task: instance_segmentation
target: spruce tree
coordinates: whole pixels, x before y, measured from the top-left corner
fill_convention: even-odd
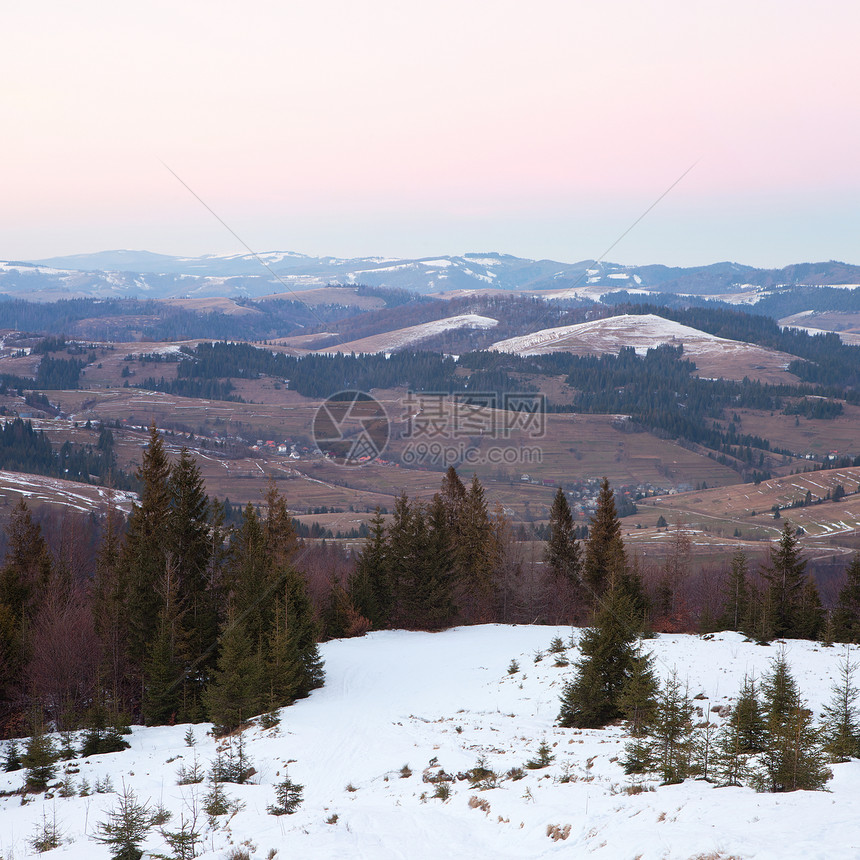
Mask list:
[[[739,749],[743,754],[755,754],[763,751],[766,741],[765,736],[766,726],[755,678],[751,676],[745,676],[743,684],[736,703],[731,713],[730,719],[737,727]]]
[[[206,691],[204,698],[209,718],[215,725],[216,734],[224,734],[240,726],[242,722],[264,711],[269,703],[265,701],[265,676],[256,644],[249,635],[248,628],[233,610],[229,613],[220,637],[220,650],[214,677]]]
[[[637,638],[641,621],[627,592],[621,588],[612,588],[601,600],[593,625],[584,631],[580,640],[581,659],[577,662],[574,677],[566,683],[562,693],[558,724],[563,727],[592,728],[601,727],[622,715],[621,698],[624,686],[631,673],[635,652],[632,644]]]
[[[454,546],[454,557],[461,588],[460,605],[469,607],[470,621],[491,621],[495,592],[495,574],[493,532],[483,486],[475,473],[463,500],[460,527]]]
[[[264,524],[264,538],[266,550],[270,565],[275,570],[285,569],[290,563],[298,548],[298,540],[292,518],[289,514],[285,497],[277,491],[274,480],[270,478],[264,498],[266,509],[266,514]]]
[[[458,543],[462,524],[463,510],[466,494],[466,490],[454,466],[449,466],[442,481],[440,491],[440,497],[446,512],[447,525],[454,544]]]
[[[323,685],[325,676],[324,667],[317,643],[318,629],[314,616],[313,607],[304,581],[298,571],[291,567],[285,571],[283,589],[285,626],[298,658],[298,682],[297,687],[290,698],[281,704],[287,704],[294,699],[307,696],[311,691]]]
[[[765,748],[765,724],[758,692],[754,678],[748,675],[744,679],[737,701],[724,725],[717,734],[711,771],[715,774],[718,784],[725,786],[739,786],[747,783],[753,776],[753,767],[751,763],[756,755]]]
[[[347,591],[350,602],[358,613],[369,620],[373,629],[384,629],[389,623],[392,607],[391,578],[389,569],[388,544],[385,532],[385,520],[378,507],[370,523],[370,529],[355,567],[348,580]]]
[[[457,609],[454,593],[455,578],[453,541],[450,532],[446,509],[440,495],[436,493],[425,513],[426,534],[424,542],[424,551],[426,555],[426,563],[424,567],[424,583],[414,583],[421,595],[420,610],[424,626],[433,629],[441,629],[452,624],[457,614]]]
[[[637,647],[632,657],[629,674],[621,691],[618,704],[624,718],[629,723],[631,734],[635,737],[642,737],[653,723],[656,713],[659,684],[654,671],[654,656]]]
[[[171,470],[168,485],[170,508],[166,562],[176,574],[174,608],[181,606],[183,614],[182,623],[185,639],[185,656],[190,670],[184,674],[182,685],[183,719],[202,719],[200,699],[213,669],[216,656],[212,644],[216,641],[218,629],[218,592],[211,581],[213,555],[218,549],[217,533],[213,528],[212,515],[218,510],[210,505],[197,462],[190,455],[185,447]],[[167,611],[163,599],[159,617],[159,632],[161,636],[162,613]]]
[[[621,528],[614,501],[614,495],[609,485],[608,479],[604,477],[601,484],[595,513],[590,522],[588,536],[585,542],[585,550],[583,564],[583,579],[590,590],[593,604],[606,591],[613,582],[621,577],[626,569],[626,555],[621,535]]]
[[[860,755],[860,725],[857,705],[858,689],[854,679],[857,666],[850,658],[850,652],[846,651],[845,659],[840,663],[840,674],[839,681],[833,685],[831,700],[825,707],[823,713],[822,728],[824,740],[824,749],[832,762],[845,762]]]
[[[21,757],[21,762],[25,770],[25,790],[35,792],[44,791],[56,773],[59,755],[52,741],[45,732],[40,717],[32,721],[32,734],[26,741],[24,751]]]
[[[860,642],[860,552],[855,552],[845,572],[846,578],[845,584],[839,593],[837,605],[832,614],[833,641],[849,643],[855,643]]]
[[[798,638],[817,640],[821,638],[825,627],[825,614],[816,584],[812,578],[807,576],[804,582],[796,615],[795,622],[794,636]]]
[[[132,789],[124,787],[107,819],[97,825],[96,840],[108,846],[113,860],[139,860],[144,855],[140,847],[149,831],[154,825],[153,814],[147,803],[140,803]]]
[[[52,570],[50,555],[39,525],[33,521],[29,508],[22,498],[12,511],[6,530],[7,551],[0,573],[0,718],[7,716],[14,706],[21,706],[24,695],[23,678],[31,644],[28,640],[28,632],[32,627],[44,600]]]
[[[180,593],[179,579],[172,558],[168,558],[164,574],[158,585],[160,604],[155,637],[150,644],[144,667],[145,685],[142,712],[147,725],[157,725],[175,721],[185,722],[191,714],[196,716],[196,707],[190,706],[186,683],[187,669],[187,636],[183,621],[186,613]]]
[[[748,612],[748,605],[750,597],[748,583],[748,559],[743,550],[738,550],[732,557],[729,575],[724,594],[723,606],[719,621],[720,629],[745,632],[745,622]]]
[[[658,693],[654,722],[650,731],[652,764],[651,769],[657,771],[665,784],[680,783],[691,774],[694,735],[692,722],[693,708],[688,692],[678,679],[677,672],[673,670]]]
[[[549,522],[549,535],[544,552],[544,560],[549,568],[556,586],[556,592],[564,605],[563,609],[569,617],[581,599],[581,554],[572,513],[563,490],[559,487],[554,498],[550,511]]]
[[[120,570],[121,534],[121,515],[116,509],[112,490],[109,494],[102,540],[96,559],[93,593],[93,614],[95,629],[100,641],[102,652],[101,666],[102,694],[106,700],[105,705],[115,712],[130,711],[131,691],[128,684],[129,669],[127,661],[127,624],[125,608],[125,581]]]
[[[129,517],[125,541],[120,560],[126,599],[126,617],[129,653],[132,671],[139,674],[147,657],[150,644],[155,637],[160,606],[157,587],[164,573],[167,549],[169,545],[169,500],[168,482],[170,467],[161,437],[153,420],[149,432],[149,442],[137,475],[142,487],[139,504],[135,504]]]
[[[267,811],[271,814],[276,816],[295,813],[302,802],[303,790],[304,786],[293,782],[285,772],[283,780],[275,785],[276,803],[268,806]]]
[[[812,723],[812,715],[801,698],[795,681],[790,672],[784,653],[780,653],[773,661],[771,670],[762,678],[763,707],[765,719],[764,749],[759,758],[759,766],[754,776],[754,783],[760,790],[772,792],[821,789],[832,775],[826,764],[818,733]]]
[[[404,592],[411,575],[410,571],[416,563],[415,524],[417,506],[412,504],[405,491],[396,498],[392,518],[387,530],[386,562],[391,595],[391,608],[389,623],[396,625],[404,623],[405,608],[404,603]]]
[[[796,531],[787,520],[783,527],[778,543],[769,550],[769,563],[762,569],[762,574],[768,583],[769,610],[768,623],[770,636],[778,638],[799,636],[801,627],[801,609],[803,602],[803,590],[806,581],[804,571],[806,563],[801,557]]]

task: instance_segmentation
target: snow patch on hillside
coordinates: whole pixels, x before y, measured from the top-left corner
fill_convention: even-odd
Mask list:
[[[114,506],[127,512],[138,498],[137,494],[131,491],[111,490],[101,487],[55,478],[0,470],[0,497],[10,493],[22,496],[31,503],[61,504],[83,513],[99,512],[105,509],[112,493]]]
[[[489,329],[498,325],[498,320],[476,314],[462,314],[379,334],[320,350],[322,352],[350,352],[359,353],[393,351],[404,348],[442,333],[462,328],[481,329]]]
[[[570,350],[584,350],[596,352],[617,352],[621,347],[630,346],[640,355],[661,344],[683,345],[685,355],[693,356],[718,349],[722,351],[760,349],[742,342],[718,337],[653,314],[640,315],[624,315],[572,325],[546,329],[526,335],[511,338],[494,343],[489,349],[523,355],[537,355],[550,352]]]

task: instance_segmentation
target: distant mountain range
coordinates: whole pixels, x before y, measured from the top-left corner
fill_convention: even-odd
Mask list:
[[[182,257],[139,251],[118,250],[37,260],[0,262],[0,294],[40,301],[82,297],[109,298],[167,298],[227,296],[255,298],[300,289],[335,284],[352,284],[405,289],[419,293],[445,293],[480,290],[531,291],[596,299],[609,292],[670,293],[712,297],[739,303],[753,302],[765,291],[796,285],[860,286],[860,266],[833,261],[792,265],[781,269],[760,269],[729,262],[685,268],[657,265],[631,266],[588,260],[572,263],[528,259],[497,253],[476,253],[415,259],[313,257],[292,252]]]

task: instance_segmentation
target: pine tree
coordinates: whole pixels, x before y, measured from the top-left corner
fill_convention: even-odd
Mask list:
[[[563,490],[559,487],[554,498],[550,511],[549,522],[549,536],[544,553],[544,560],[549,568],[556,586],[556,592],[564,605],[563,609],[568,619],[581,599],[581,577],[582,569],[581,554],[572,513]]]
[[[768,620],[770,636],[779,638],[797,636],[805,581],[804,570],[806,563],[800,556],[799,542],[794,528],[787,520],[784,524],[778,544],[770,548],[770,557],[768,565],[761,571],[768,584],[770,610]]]
[[[746,555],[742,550],[738,550],[732,557],[729,575],[724,594],[724,601],[720,619],[720,629],[730,630],[740,632],[745,631],[745,619],[747,618],[749,598],[748,575],[748,560]]]
[[[125,590],[120,568],[121,534],[121,516],[115,507],[113,492],[109,491],[103,536],[96,560],[93,594],[93,614],[95,627],[102,649],[101,673],[104,695],[111,710],[118,712],[128,710],[131,693],[128,687],[127,642],[127,627],[125,611]]]
[[[158,586],[160,606],[155,637],[150,645],[144,668],[145,685],[142,712],[148,725],[158,725],[177,720],[186,721],[189,709],[196,714],[196,707],[190,708],[183,694],[186,690],[187,662],[187,635],[183,624],[185,611],[179,591],[179,578],[172,558],[168,558],[164,574]]]
[[[455,576],[453,543],[445,507],[440,495],[436,493],[425,513],[426,531],[424,550],[426,555],[425,582],[419,586],[422,594],[421,603],[421,614],[425,626],[431,629],[441,629],[452,624],[457,614],[454,592],[454,580]]]
[[[235,619],[235,610],[229,614],[220,639],[220,651],[213,679],[206,691],[204,699],[210,720],[215,724],[215,732],[220,736],[238,727],[245,720],[265,711],[265,679],[259,654],[245,624],[239,619]]]
[[[273,815],[293,814],[301,804],[304,786],[291,781],[285,771],[284,779],[279,783],[275,785],[275,791],[277,802],[267,807],[268,812]]]
[[[654,671],[654,655],[642,651],[641,647],[636,649],[631,661],[630,672],[623,686],[618,703],[623,716],[629,723],[631,734],[635,737],[642,737],[652,724],[656,715],[657,699],[659,684]]]
[[[182,701],[183,719],[201,719],[200,697],[214,667],[215,653],[212,644],[216,641],[218,628],[218,594],[210,580],[212,557],[218,546],[212,539],[212,507],[209,502],[199,467],[185,447],[171,470],[168,485],[170,508],[166,561],[175,573],[175,607],[182,607],[186,662],[192,669],[184,673],[182,685]],[[160,634],[164,607],[163,600],[158,622]]]
[[[153,815],[147,803],[139,803],[133,790],[125,787],[105,822],[98,822],[96,839],[109,847],[113,860],[141,860],[143,853],[139,847],[154,824]]]
[[[687,691],[682,685],[677,676],[677,672],[673,670],[658,694],[656,712],[653,726],[649,733],[652,740],[652,769],[657,771],[665,784],[680,783],[691,774],[693,747],[693,728],[692,721],[693,707]]]
[[[561,696],[561,708],[558,718],[559,725],[564,727],[595,728],[603,726],[622,715],[620,703],[623,688],[631,672],[635,653],[632,644],[636,639],[641,621],[628,594],[622,588],[613,588],[602,598],[593,626],[584,631],[580,640],[581,659],[577,662],[575,676],[566,683]]]
[[[844,762],[860,756],[860,725],[856,703],[859,692],[854,680],[857,666],[850,658],[850,651],[846,649],[846,655],[840,666],[840,679],[832,688],[832,695],[830,703],[824,707],[822,728],[824,740],[824,748],[832,762]]]
[[[460,528],[454,546],[455,565],[460,580],[461,596],[460,603],[464,608],[469,605],[469,613],[472,621],[486,621],[491,619],[495,594],[493,533],[483,487],[475,473],[463,500]]]
[[[52,740],[45,734],[41,719],[33,719],[32,734],[26,742],[24,752],[21,757],[21,762],[25,770],[25,790],[33,792],[44,791],[55,775],[59,756]]]
[[[833,634],[834,641],[850,643],[857,643],[860,639],[860,552],[855,552],[846,570],[846,581],[838,596],[838,603],[832,614]]]
[[[389,623],[392,604],[390,573],[388,566],[388,547],[385,531],[385,521],[378,507],[370,523],[369,532],[354,570],[348,579],[347,592],[350,602],[358,613],[369,620],[373,629],[384,629]]]
[[[120,561],[126,597],[126,618],[131,669],[139,673],[146,659],[149,647],[155,636],[160,605],[157,587],[164,573],[167,549],[169,544],[169,499],[168,482],[170,468],[161,438],[153,420],[149,432],[149,443],[143,454],[143,461],[136,475],[142,486],[140,502],[134,506],[128,521],[126,536]]]
[[[32,627],[43,603],[52,572],[50,555],[39,525],[33,521],[31,511],[22,498],[13,510],[6,529],[7,551],[0,573],[0,719],[16,703],[20,705],[24,694],[23,683],[25,666],[28,660],[31,643],[28,638],[28,632]]]
[[[762,678],[763,705],[765,717],[765,736],[764,749],[759,758],[759,766],[754,776],[754,783],[759,790],[774,792],[821,789],[832,775],[826,765],[818,734],[812,723],[812,715],[801,698],[794,679],[791,674],[784,653],[780,653],[773,661],[772,670]]]

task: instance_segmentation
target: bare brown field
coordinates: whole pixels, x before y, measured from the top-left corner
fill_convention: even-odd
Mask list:
[[[786,519],[805,531],[804,544],[822,549],[853,545],[860,528],[860,466],[840,469],[824,470],[771,479],[758,485],[745,484],[645,499],[639,502],[640,510],[636,518],[644,525],[653,526],[661,514],[668,523],[679,522],[721,539],[736,536],[740,539],[771,540],[778,536]],[[827,500],[827,496],[835,491],[840,485],[848,495],[837,501]],[[791,507],[805,501],[808,492],[813,503],[802,507]],[[774,506],[780,506],[780,518],[776,519],[773,512]]]
[[[405,437],[403,392],[375,392],[390,416],[393,438],[383,456],[404,463],[409,445],[414,455],[410,466],[374,463],[348,470],[322,458],[304,455],[297,461],[266,447],[247,456],[221,456],[218,447],[196,453],[210,493],[235,502],[258,501],[268,476],[273,476],[286,494],[292,510],[300,512],[323,506],[367,512],[378,506],[390,509],[400,492],[428,500],[437,491],[451,451],[456,457],[468,450],[469,461],[457,466],[466,479],[474,472],[486,486],[489,506],[502,505],[515,521],[545,520],[555,487],[607,476],[614,486],[669,488],[679,483],[719,485],[737,482],[738,474],[702,454],[645,433],[625,432],[627,424],[613,416],[549,414],[543,437],[535,438],[515,429],[506,440],[479,436],[446,439],[436,456],[430,451],[425,458],[414,454],[421,440]],[[52,397],[78,424],[97,419],[123,422],[123,429],[115,431],[117,452],[122,468],[134,469],[146,440],[144,429],[153,419],[160,428],[208,437],[243,436],[247,443],[285,441],[312,448],[311,428],[319,403],[285,389],[275,390],[271,380],[254,380],[239,388],[241,395],[281,402],[237,403],[191,399],[129,388],[52,392]],[[70,421],[48,433],[57,439],[72,432]],[[166,441],[177,451],[186,438],[167,436]],[[494,417],[501,427],[501,412]]]
[[[291,301],[297,301],[312,306],[317,305],[336,304],[354,307],[364,310],[377,309],[385,306],[384,299],[374,296],[362,296],[357,294],[357,288],[344,286],[333,286],[304,290],[299,290],[267,295],[260,297],[256,301],[278,300]]]
[[[791,326],[837,332],[841,334],[860,334],[860,313],[829,311],[831,312],[804,312],[783,318],[778,321],[781,326]],[[855,339],[844,340],[848,343],[857,343]]]
[[[843,414],[835,419],[825,420],[786,415],[779,412],[772,413],[768,411],[742,409],[736,410],[741,420],[739,427],[740,432],[758,435],[770,440],[772,446],[788,450],[802,456],[809,453],[819,458],[831,453],[854,456],[860,455],[860,406],[843,403]]]
[[[164,299],[163,302],[168,305],[199,313],[216,312],[234,316],[253,315],[259,315],[263,312],[258,309],[239,305],[232,299],[224,297],[200,297],[198,298],[174,298]]]

